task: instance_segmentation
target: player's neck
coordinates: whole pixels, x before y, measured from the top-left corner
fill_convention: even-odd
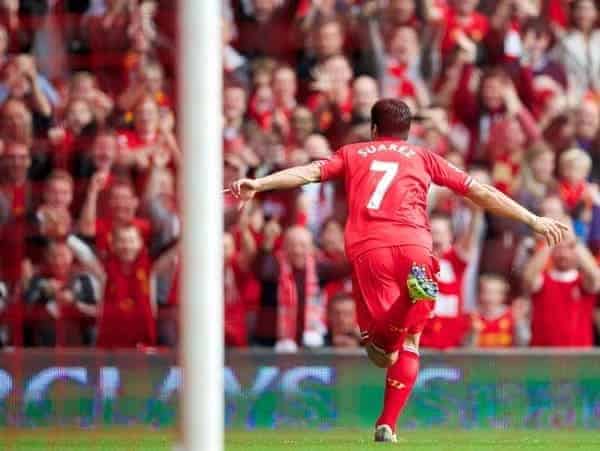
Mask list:
[[[403,135],[403,136],[391,134],[381,134],[383,135],[378,135],[374,137],[373,138],[374,141],[405,141],[409,138],[408,137]]]

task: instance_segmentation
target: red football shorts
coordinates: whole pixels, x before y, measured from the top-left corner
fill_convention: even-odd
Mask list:
[[[390,308],[397,302],[403,303],[407,307],[403,309],[394,308],[395,312],[401,311],[403,316],[411,315],[410,319],[405,317],[397,318],[389,318],[393,323],[406,325],[409,333],[414,334],[422,331],[431,314],[434,302],[418,301],[414,304],[410,297],[407,286],[407,280],[413,264],[425,266],[427,276],[433,278],[437,271],[437,262],[427,248],[419,246],[404,245],[372,249],[362,254],[353,262],[353,294],[356,302],[358,322],[361,332],[369,331],[373,322],[382,320]],[[418,309],[411,307],[421,304]]]

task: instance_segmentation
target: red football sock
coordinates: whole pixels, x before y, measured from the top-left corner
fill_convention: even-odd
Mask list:
[[[422,300],[414,303],[399,299],[388,311],[381,320],[374,322],[369,332],[369,336],[373,343],[388,352],[392,352],[401,349],[407,334],[422,329],[422,324],[426,322],[433,307],[433,302]]]
[[[400,352],[397,362],[387,370],[386,379],[383,410],[376,424],[380,425],[384,424],[388,425],[395,431],[397,421],[411,393],[418,374],[419,366],[419,356],[416,350],[407,347]]]

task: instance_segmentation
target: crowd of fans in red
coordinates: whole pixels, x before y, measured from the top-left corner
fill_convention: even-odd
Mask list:
[[[224,186],[242,175],[260,176],[282,168],[328,157],[339,145],[369,139],[369,109],[381,96],[403,98],[415,112],[411,141],[425,145],[536,211],[572,223],[575,238],[551,250],[518,224],[490,217],[439,188],[432,189],[430,202],[435,253],[440,260],[440,299],[421,343],[428,347],[593,346],[597,294],[600,289],[600,200],[597,182],[600,177],[600,51],[599,4],[586,0],[223,0],[224,154]],[[176,184],[181,155],[175,136],[175,2],[166,0],[0,0],[0,345],[129,347],[176,344],[179,265],[177,241],[180,233]],[[224,276],[226,345],[231,346],[270,345],[282,351],[321,346],[360,347],[351,290],[351,273],[343,250],[344,187],[328,183],[290,192],[265,193],[240,212],[233,198],[225,197]],[[280,334],[294,325],[293,340]]]
[[[338,146],[370,139],[369,111],[379,97],[396,97],[408,102],[415,115],[410,139],[429,148],[516,199],[537,213],[562,219],[573,225],[573,239],[551,250],[519,224],[491,217],[440,188],[431,189],[430,204],[434,252],[440,261],[440,296],[421,342],[424,347],[591,346],[595,343],[596,300],[600,285],[600,272],[595,256],[600,256],[600,200],[597,183],[600,175],[600,39],[598,4],[592,0],[229,0],[224,10],[224,108],[225,186],[241,175],[261,176],[275,170],[328,157]],[[259,199],[239,214],[234,198],[226,198],[225,271],[226,340],[229,346],[263,345],[283,351],[322,346],[359,347],[360,339],[351,292],[351,276],[343,248],[344,186],[327,183],[289,192],[262,193]],[[294,340],[285,334],[294,323]]]
[[[175,9],[171,1],[105,0],[76,1],[64,0],[4,0],[0,2],[0,258],[0,344],[36,346],[96,345],[102,347],[172,344],[176,341],[175,308],[177,301],[177,240],[180,228],[175,183],[181,154],[176,140],[173,92]]]

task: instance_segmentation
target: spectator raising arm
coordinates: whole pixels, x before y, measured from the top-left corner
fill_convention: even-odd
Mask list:
[[[589,293],[594,294],[600,292],[600,269],[594,257],[587,247],[582,242],[578,241],[575,247],[575,251],[582,276],[582,280],[583,288]]]
[[[96,236],[96,231],[97,207],[99,194],[106,185],[108,177],[108,173],[98,171],[92,178],[85,202],[79,220],[78,228],[80,233],[85,236]]]
[[[551,254],[551,250],[548,246],[544,246],[536,252],[525,266],[523,272],[523,281],[525,290],[530,293],[537,291],[537,290],[541,284],[541,280],[542,274],[549,260]]]

